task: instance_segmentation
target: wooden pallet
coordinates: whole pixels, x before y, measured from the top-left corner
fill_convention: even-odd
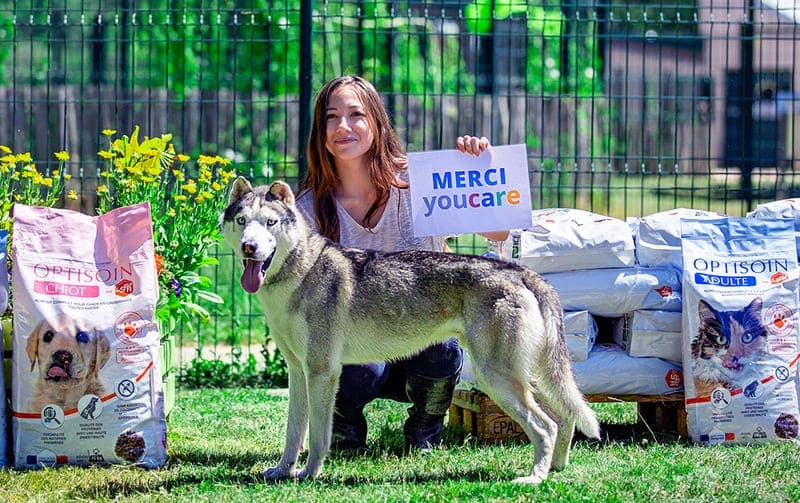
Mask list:
[[[490,444],[528,440],[519,424],[509,417],[485,393],[474,389],[470,390],[456,389],[449,412],[449,425],[456,427],[461,426],[481,444]],[[647,424],[656,431],[676,431],[682,436],[687,437],[686,413],[683,393],[666,395],[613,395],[601,394],[587,395],[587,401],[592,402],[637,402],[639,420]]]

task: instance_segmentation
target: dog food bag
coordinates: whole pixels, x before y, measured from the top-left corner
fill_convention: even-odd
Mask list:
[[[793,223],[791,219],[726,217],[714,220],[686,219],[682,221],[683,272],[683,366],[686,379],[686,404],[688,433],[693,440],[702,444],[747,444],[797,438],[799,422],[797,389],[798,333],[798,270]]]
[[[123,464],[157,468],[166,462],[166,425],[159,355],[159,334],[154,312],[158,296],[150,204],[146,203],[120,208],[98,217],[71,211],[15,204],[13,252],[14,331],[12,401],[12,424],[15,467],[24,468],[60,465],[90,465]]]
[[[559,294],[564,311],[574,311],[587,310],[593,315],[613,318],[622,316],[626,313],[641,309],[649,309],[675,311],[681,311],[681,285],[679,273],[671,268],[662,268],[628,267],[620,268],[596,269],[548,273],[541,275],[553,284]]]
[[[681,233],[681,218],[709,219],[725,216],[719,213],[683,208],[672,209],[641,217],[635,226],[634,238],[637,263],[642,266],[653,267],[671,267],[680,272],[682,268]]]
[[[512,230],[506,244],[507,249],[516,248],[516,257],[511,257],[521,264],[539,273],[567,271],[575,269],[588,269],[621,267],[633,265],[635,260],[633,237],[629,225],[621,220],[577,209],[557,208],[536,210],[532,212],[533,225],[525,230]]]
[[[4,361],[0,361],[0,467],[4,467],[8,466],[7,451],[7,404]],[[7,307],[8,299],[8,280],[6,252],[8,233],[4,230],[0,230],[0,314],[4,313]],[[5,336],[2,326],[0,326],[0,335]]]
[[[625,350],[628,355],[638,357],[656,357],[678,362],[682,361],[681,343],[682,339],[682,313],[678,312],[655,310],[636,310],[614,320],[612,337],[615,343]]]

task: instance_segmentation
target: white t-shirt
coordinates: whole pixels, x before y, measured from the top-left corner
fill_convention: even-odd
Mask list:
[[[390,196],[380,220],[373,228],[367,229],[354,220],[337,202],[336,205],[340,227],[340,237],[339,242],[344,246],[365,249],[372,249],[390,252],[414,249],[436,251],[444,251],[444,240],[443,236],[423,237],[414,237],[413,232],[410,190],[391,187]],[[296,204],[308,223],[314,230],[318,231],[314,216],[312,195],[310,190],[306,190],[297,197]]]

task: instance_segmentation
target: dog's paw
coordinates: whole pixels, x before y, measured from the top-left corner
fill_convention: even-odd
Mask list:
[[[293,478],[297,478],[298,474],[297,470],[284,466],[274,466],[276,467],[271,467],[264,471],[262,475],[266,480],[270,480],[274,481],[279,480],[283,480]]]
[[[299,470],[296,476],[296,480],[309,480],[314,479],[318,477],[321,471],[321,469],[310,471],[307,466],[306,468]]]
[[[513,480],[514,483],[520,484],[533,485],[537,485],[544,481],[547,478],[537,475],[532,475],[524,477],[520,477]]]

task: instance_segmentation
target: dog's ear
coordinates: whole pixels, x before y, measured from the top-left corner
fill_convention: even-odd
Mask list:
[[[236,201],[246,194],[252,192],[253,188],[249,181],[242,176],[238,176],[234,181],[231,188],[228,199],[228,205]]]
[[[41,330],[46,320],[41,320],[36,326],[28,338],[26,344],[26,352],[31,362],[31,371],[33,371],[35,367],[38,352],[39,336]]]
[[[286,204],[290,206],[294,205],[294,201],[295,201],[293,192],[290,186],[286,183],[282,181],[274,181],[270,187],[269,191],[271,195],[282,201]]]
[[[96,350],[96,356],[94,372],[96,376],[101,368],[107,363],[110,358],[111,351],[110,350],[110,343],[107,337],[99,330],[95,330]]]

